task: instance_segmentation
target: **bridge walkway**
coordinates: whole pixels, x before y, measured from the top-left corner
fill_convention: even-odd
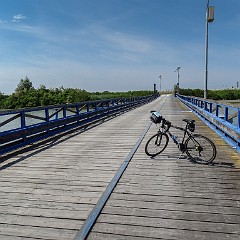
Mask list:
[[[212,139],[217,146],[218,153],[213,165],[201,165],[192,163],[183,156],[178,161],[176,160],[179,156],[179,152],[175,144],[171,142],[163,153],[153,159],[146,156],[144,152],[144,146],[149,137],[156,132],[156,127],[152,125],[140,147],[129,164],[127,168],[103,209],[87,239],[90,240],[96,239],[100,240],[117,239],[139,240],[160,239],[176,239],[187,240],[200,239],[223,240],[229,239],[234,240],[240,239],[240,159],[239,154],[234,151],[221,139],[192,113],[173,97],[168,97],[163,105],[159,104],[163,116],[174,124],[184,126],[183,118],[196,119],[196,132],[207,136]]]
[[[149,122],[149,110],[160,110],[165,118],[179,125],[182,118],[192,118],[196,120],[197,131],[210,137],[217,144],[218,154],[213,166],[205,166],[191,163],[186,159],[182,158],[177,163],[178,151],[175,145],[170,144],[163,154],[153,159],[148,158],[144,152],[144,145],[149,137],[156,131],[153,124],[119,182],[89,235],[88,239],[208,239],[239,239],[240,235],[239,231],[240,215],[239,155],[172,96],[163,96],[148,104],[119,116],[94,127],[79,131],[57,138],[43,146],[33,145],[31,150],[10,156],[5,156],[0,165],[0,239],[22,239],[73,239],[92,210],[113,177]]]

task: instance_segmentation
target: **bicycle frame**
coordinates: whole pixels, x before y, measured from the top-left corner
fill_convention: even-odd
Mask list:
[[[179,147],[180,151],[185,152],[187,150],[185,145],[184,143],[187,138],[190,137],[197,143],[197,141],[193,138],[192,137],[193,134],[187,130],[187,128],[188,124],[187,123],[185,128],[184,128],[172,125],[172,124],[164,119],[163,119],[162,123],[159,127],[158,133],[159,132],[160,132],[168,134],[175,144]],[[183,133],[183,137],[181,141],[181,142],[174,140],[174,137],[178,137],[171,133],[169,129],[171,128],[175,128],[176,129],[185,132]],[[162,129],[164,130],[161,130]]]
[[[187,127],[185,128],[179,127],[172,125],[170,126],[176,129],[180,130],[184,132],[183,135],[182,142],[181,143],[183,144],[186,138],[186,135],[188,137],[192,135],[187,129]],[[174,136],[168,129],[167,134],[172,138],[170,139],[174,139],[172,137]]]

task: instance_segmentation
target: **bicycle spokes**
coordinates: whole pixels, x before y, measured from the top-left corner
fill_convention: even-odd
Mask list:
[[[157,133],[150,138],[146,144],[145,149],[146,154],[152,157],[154,157],[164,151],[164,150],[168,144],[169,139],[167,135],[164,133]]]
[[[215,159],[216,155],[216,148],[212,141],[206,137],[198,134],[199,135],[194,135],[189,137],[186,141],[187,148],[186,152],[189,157],[194,161],[199,163],[203,163],[207,164],[211,162]]]

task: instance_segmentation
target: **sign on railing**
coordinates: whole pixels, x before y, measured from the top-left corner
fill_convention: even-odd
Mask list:
[[[240,108],[233,107],[203,99],[192,97],[180,95],[177,94],[177,97],[186,105],[192,110],[206,122],[207,122],[209,126],[213,128],[221,137],[238,151],[240,151]]]
[[[94,122],[102,120],[112,115],[129,110],[136,107],[151,101],[158,97],[158,95],[150,95],[152,96],[140,97],[122,98],[102,100],[89,102],[85,102],[73,104],[62,105],[43,107],[24,109],[0,111],[0,155],[26,145],[65,131],[71,129],[78,127],[85,126]]]

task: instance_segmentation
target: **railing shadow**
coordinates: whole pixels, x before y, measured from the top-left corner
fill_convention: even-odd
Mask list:
[[[32,152],[26,155],[27,156],[22,156],[17,159],[0,166],[0,171],[4,170],[21,162],[33,156],[50,148],[68,140],[80,134],[98,126],[105,122],[109,121],[125,113],[126,112],[130,111],[129,109],[128,111],[116,113],[116,114],[109,117],[101,120],[97,122],[91,123],[84,126],[80,126],[74,129],[71,129],[67,131],[43,140],[40,142],[30,144],[25,147],[21,149],[19,149],[14,152],[6,153],[6,155],[2,156],[0,159],[0,164],[5,162],[9,160],[13,157],[15,157],[20,154],[26,153],[30,151]]]

